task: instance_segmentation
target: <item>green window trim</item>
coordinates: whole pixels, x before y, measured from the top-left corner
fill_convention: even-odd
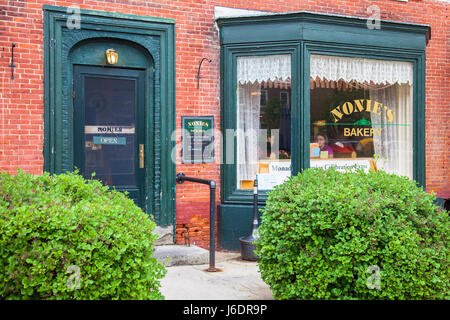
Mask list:
[[[151,139],[152,153],[147,148],[146,161],[151,161],[152,165],[147,167],[146,177],[147,185],[153,184],[146,196],[146,211],[154,216],[158,225],[175,225],[175,165],[171,160],[171,153],[176,143],[170,139],[175,126],[175,22],[171,19],[159,18],[91,10],[80,10],[81,29],[70,30],[66,27],[70,14],[69,8],[43,5],[44,17],[44,171],[56,174],[73,170],[73,147],[74,143],[73,130],[72,88],[73,70],[69,67],[76,61],[71,61],[71,53],[78,43],[90,39],[100,38],[133,43],[147,51],[154,60],[154,67],[147,67],[147,72],[154,72],[154,89],[153,100],[154,108],[146,121],[154,119],[146,131],[146,138]],[[133,65],[123,65],[123,67],[137,67]]]
[[[298,44],[269,44],[256,47],[258,48],[227,47],[225,55],[226,59],[232,66],[232,76],[227,78],[228,82],[225,85],[225,91],[237,93],[236,68],[236,58],[243,56],[250,56],[280,54],[289,54],[291,57],[291,84],[298,82],[299,76],[297,70],[300,53],[300,48]],[[242,203],[253,199],[253,191],[249,190],[237,189],[237,175],[236,171],[237,155],[235,151],[233,155],[233,164],[227,164],[225,162],[222,166],[223,175],[229,178],[222,180],[223,190],[222,198],[227,199],[231,202]],[[237,107],[236,94],[227,97],[232,108],[221,108],[223,122],[221,127],[228,129],[236,129],[237,125],[237,119],[236,115]],[[293,85],[291,89],[291,104],[293,108],[293,113],[292,120],[298,118],[298,108],[299,91],[297,86]],[[302,165],[300,161],[299,152],[295,144],[292,144],[292,168],[293,172],[298,172]],[[299,129],[298,122],[292,121],[291,125],[292,135],[295,135]],[[261,203],[264,203],[266,199],[266,192],[261,192],[259,198]],[[223,160],[228,158],[226,147],[224,150]],[[227,137],[225,133],[223,145],[227,145]],[[233,146],[236,146],[237,139],[235,135],[234,137]]]
[[[293,114],[291,126],[292,138],[292,175],[296,175],[304,168],[308,168],[310,164],[309,150],[310,134],[310,81],[310,54],[334,55],[413,62],[414,72],[413,109],[413,177],[421,186],[425,187],[425,52],[430,33],[430,26],[388,21],[381,21],[381,30],[368,30],[365,18],[359,18],[301,12],[287,14],[274,14],[265,16],[221,18],[217,20],[220,32],[221,54],[221,126],[223,134],[223,146],[227,145],[226,129],[236,129],[236,89],[236,57],[248,55],[263,55],[287,53],[292,56],[292,106]],[[252,203],[252,190],[237,190],[236,175],[236,153],[233,164],[224,163],[221,167],[222,202],[226,204],[239,204]],[[260,198],[260,203],[264,204],[267,197],[264,191]],[[222,159],[227,159],[226,148]],[[276,28],[278,32],[272,32]]]

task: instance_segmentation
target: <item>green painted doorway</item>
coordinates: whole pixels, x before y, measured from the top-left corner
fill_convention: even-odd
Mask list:
[[[120,191],[128,193],[128,197],[132,199],[143,209],[145,208],[145,147],[145,70],[107,67],[99,67],[74,65],[74,86],[73,90],[74,108],[74,165],[87,180],[94,175],[94,179],[100,180],[103,184]]]

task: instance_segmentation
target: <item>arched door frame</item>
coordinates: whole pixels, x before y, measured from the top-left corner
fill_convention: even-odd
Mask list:
[[[170,139],[175,126],[175,113],[174,20],[87,10],[80,10],[80,29],[73,29],[68,22],[72,14],[68,8],[44,5],[44,171],[56,174],[73,170],[73,112],[72,105],[73,85],[73,63],[78,63],[80,59],[88,58],[76,52],[81,43],[95,43],[95,39],[101,39],[129,49],[120,52],[118,67],[146,68],[149,80],[154,73],[152,81],[154,90],[151,131],[146,133],[147,137],[152,140],[153,163],[147,178],[152,187],[146,196],[146,211],[153,216],[157,224],[162,226],[175,225],[175,165],[171,160],[171,154],[175,142]],[[96,65],[106,64],[106,60],[96,61],[101,56],[92,54],[90,62]],[[137,57],[139,52],[146,54],[148,59],[146,67],[142,59],[133,61],[132,56]]]

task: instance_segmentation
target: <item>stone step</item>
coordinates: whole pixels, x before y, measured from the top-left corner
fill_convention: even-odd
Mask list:
[[[155,243],[156,246],[165,245],[170,245],[174,244],[173,237],[173,226],[169,225],[169,226],[162,227],[157,225],[154,231],[154,232],[158,234],[158,238]]]
[[[155,247],[154,256],[166,266],[185,265],[190,265],[209,264],[209,251],[205,249],[192,245],[188,247],[184,245],[166,245]]]

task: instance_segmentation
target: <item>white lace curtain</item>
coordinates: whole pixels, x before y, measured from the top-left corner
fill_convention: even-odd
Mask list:
[[[283,88],[287,87],[291,77],[291,59],[290,55],[267,55],[263,56],[246,56],[237,58],[237,81],[238,79],[237,105],[237,179],[238,189],[242,180],[254,180],[256,176],[258,168],[258,136],[260,125],[260,101],[261,87],[278,87]]]
[[[237,77],[238,83],[243,84],[247,82],[254,83],[256,82],[261,83],[263,82],[290,81],[291,73],[291,59],[290,55],[265,55],[263,56],[246,56],[237,58]]]
[[[382,129],[381,135],[374,135],[374,153],[379,156],[377,163],[378,168],[390,173],[394,173],[412,178],[412,166],[413,162],[412,155],[413,148],[412,115],[412,87],[407,84],[396,84],[386,88],[369,91],[370,100],[379,102],[388,107],[393,111],[394,119],[391,123],[387,122],[385,117],[371,113],[371,120],[374,129]]]
[[[237,144],[237,163],[238,185],[241,180],[254,180],[258,169],[258,131],[260,127],[259,114],[260,116],[260,95],[253,94],[256,92],[260,93],[260,85],[256,83],[247,82],[238,86],[238,99]]]
[[[329,81],[337,81],[342,80],[346,82],[355,81],[360,83],[377,84],[383,85],[387,84],[404,83],[413,85],[413,66],[410,62],[378,60],[374,59],[355,58],[335,56],[311,55],[310,66],[310,75],[313,80],[319,79]]]

